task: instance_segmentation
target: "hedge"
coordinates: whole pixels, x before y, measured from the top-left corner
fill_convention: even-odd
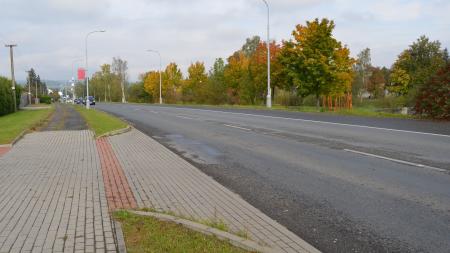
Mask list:
[[[52,100],[52,98],[50,96],[42,95],[40,96],[39,97],[40,103],[47,104],[51,104]]]
[[[14,105],[13,92],[11,88],[11,81],[8,79],[4,77],[0,77],[0,116],[15,112],[14,111]],[[20,102],[21,92],[22,90],[20,86],[16,86],[16,98],[17,108],[19,108]]]

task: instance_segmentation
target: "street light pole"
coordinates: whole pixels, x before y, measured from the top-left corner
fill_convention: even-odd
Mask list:
[[[161,53],[160,55],[159,51],[153,50],[147,50],[148,52],[152,52],[158,54],[159,58],[159,76],[160,80],[159,91],[159,102],[160,104],[164,103],[162,101],[162,62]]]
[[[10,49],[10,56],[11,68],[11,72],[12,88],[13,92],[14,110],[16,113],[17,109],[16,95],[15,84],[14,68],[13,51],[13,47],[15,47],[18,45],[8,44],[10,45],[5,45],[5,47],[9,47]]]
[[[85,54],[86,74],[85,72],[86,78],[86,109],[90,109],[89,94],[89,79],[88,72],[89,74],[88,67],[88,38],[90,34],[96,33],[105,32],[104,30],[101,30],[97,31],[93,31],[88,33],[85,38]]]
[[[270,63],[271,65],[270,56],[270,8],[269,4],[267,0],[262,0],[265,4],[267,8],[267,55],[267,66],[268,64],[267,71],[267,100],[266,104],[268,108],[271,108],[272,107],[272,103],[271,92],[272,94],[271,87],[271,82]]]

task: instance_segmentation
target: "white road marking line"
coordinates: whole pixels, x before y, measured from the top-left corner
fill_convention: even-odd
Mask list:
[[[224,124],[222,125],[229,127],[243,130],[248,131],[253,131],[250,129],[241,127],[232,125]]]
[[[151,110],[147,111],[155,114],[159,114],[159,112]]]
[[[372,154],[354,150],[348,149],[344,149],[344,151],[359,154],[365,156],[367,156],[382,159],[398,163],[408,165],[422,168],[426,168],[434,170],[441,172],[447,172],[447,170],[442,169],[434,167],[416,163],[400,160],[386,157]]]
[[[176,115],[176,117],[184,119],[195,120],[194,118],[189,117],[180,115]]]
[[[322,121],[291,118],[282,117],[276,116],[261,115],[244,113],[230,112],[219,111],[204,109],[185,108],[171,107],[162,107],[165,108],[187,110],[202,111],[218,113],[231,114],[249,116],[268,118],[278,119],[282,119],[296,121],[325,124],[333,125],[346,126],[354,127],[371,129],[388,131],[397,132],[409,133],[434,136],[450,138],[450,135],[438,134],[423,132],[404,130],[386,128],[378,127],[374,127],[363,125],[359,125],[340,123]]]

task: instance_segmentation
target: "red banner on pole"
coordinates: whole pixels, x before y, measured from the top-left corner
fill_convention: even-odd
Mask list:
[[[81,68],[79,68],[78,71],[78,80],[84,80],[86,76],[86,72],[85,69]]]

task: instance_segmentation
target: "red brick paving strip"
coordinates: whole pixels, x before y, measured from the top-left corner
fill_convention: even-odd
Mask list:
[[[136,200],[135,199],[123,170],[107,138],[101,138],[96,141],[96,143],[100,158],[104,181],[106,196],[110,210],[120,209],[124,209],[137,208]]]
[[[11,148],[9,147],[0,147],[0,156],[1,156],[7,153]]]

